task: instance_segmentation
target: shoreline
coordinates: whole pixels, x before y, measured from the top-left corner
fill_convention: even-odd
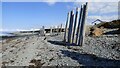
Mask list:
[[[71,66],[69,65],[76,66],[95,66],[93,65],[102,66],[109,66],[110,63],[110,66],[119,66],[120,62],[120,46],[119,48],[120,42],[120,34],[106,34],[102,35],[99,37],[88,36],[86,35],[84,39],[84,43],[83,46],[77,46],[64,44],[62,44],[66,42],[63,42],[64,37],[64,33],[59,33],[61,34],[54,35],[48,34],[44,36],[38,35],[39,34],[27,35],[19,34],[19,36],[11,37],[5,37],[3,38],[7,40],[3,42],[2,46],[2,50],[1,54],[3,51],[2,58],[3,59],[2,63],[7,63],[4,65],[9,66],[29,66],[36,63],[29,63],[33,60],[40,63],[45,63],[41,66],[65,66],[63,65]],[[107,30],[107,32],[112,31],[111,29],[109,30]],[[37,61],[40,60],[42,61]]]

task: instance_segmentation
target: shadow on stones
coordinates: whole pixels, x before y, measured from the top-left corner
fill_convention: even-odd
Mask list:
[[[65,57],[69,57],[74,60],[75,60],[80,64],[87,66],[111,66],[120,67],[120,60],[114,60],[105,58],[97,57],[96,55],[88,54],[81,54],[77,52],[73,52],[66,50],[61,50],[61,53],[64,54]]]
[[[68,42],[60,41],[55,41],[50,40],[46,41],[48,42],[55,45],[68,46],[79,46],[77,45],[73,43],[74,44],[69,44]]]

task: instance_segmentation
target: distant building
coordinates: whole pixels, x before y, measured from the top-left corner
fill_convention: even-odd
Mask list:
[[[96,20],[91,23],[95,25],[103,22],[105,21],[102,21],[99,19]]]

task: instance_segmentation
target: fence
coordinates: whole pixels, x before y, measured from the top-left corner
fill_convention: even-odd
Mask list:
[[[65,29],[64,38],[64,42],[66,42],[72,44],[79,45],[83,45],[84,41],[85,29],[84,30],[85,25],[85,22],[87,13],[87,3],[83,5],[82,4],[79,12],[79,8],[76,9],[76,13],[75,15],[73,10],[68,13],[67,18]]]

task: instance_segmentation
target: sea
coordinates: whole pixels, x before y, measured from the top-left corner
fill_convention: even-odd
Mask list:
[[[15,35],[11,34],[13,32],[0,32],[0,36],[13,36]]]
[[[2,36],[13,36],[15,35],[11,34],[13,32],[10,32],[0,31],[0,42],[2,42]]]

